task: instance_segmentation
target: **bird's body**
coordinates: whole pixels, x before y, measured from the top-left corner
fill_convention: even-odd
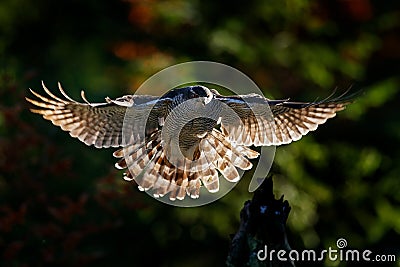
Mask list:
[[[155,196],[160,197],[168,193],[171,200],[184,198],[186,194],[194,198],[199,197],[200,186],[205,186],[209,192],[216,192],[219,188],[218,170],[229,181],[235,182],[240,179],[237,168],[244,170],[250,169],[253,165],[249,160],[258,156],[257,152],[248,147],[253,146],[265,146],[286,144],[298,140],[310,131],[314,130],[328,119],[333,117],[350,102],[350,98],[344,96],[313,103],[291,102],[284,100],[271,100],[256,94],[233,96],[224,96],[203,86],[191,86],[172,90],[161,97],[142,95],[128,95],[113,100],[106,98],[106,103],[89,103],[82,92],[83,103],[76,102],[66,95],[59,84],[59,88],[65,99],[55,96],[43,85],[45,91],[50,98],[44,97],[30,90],[40,100],[26,100],[43,109],[32,109],[33,113],[38,113],[88,145],[93,145],[98,148],[120,147],[113,155],[119,159],[115,166],[122,169],[129,168],[125,175],[126,180],[135,180],[141,190],[152,189]]]

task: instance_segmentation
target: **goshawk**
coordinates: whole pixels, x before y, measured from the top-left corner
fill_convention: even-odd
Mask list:
[[[105,103],[90,103],[81,92],[83,104],[70,98],[59,84],[59,89],[64,98],[57,97],[43,85],[44,90],[48,96],[43,96],[31,90],[37,100],[25,98],[31,103],[41,109],[31,109],[32,112],[37,113],[88,145],[93,145],[97,148],[120,147],[113,153],[118,160],[115,167],[122,169],[128,169],[124,175],[125,180],[135,180],[140,190],[151,189],[155,197],[161,197],[169,193],[170,200],[183,199],[187,195],[193,198],[198,198],[201,185],[211,192],[219,191],[219,173],[230,182],[237,182],[240,178],[237,168],[244,170],[252,169],[252,163],[248,160],[258,157],[259,153],[249,148],[251,146],[276,146],[298,140],[304,135],[312,131],[342,110],[351,102],[351,97],[345,95],[314,102],[291,102],[287,100],[271,100],[257,94],[226,96],[220,94],[215,90],[199,85],[180,88],[172,90],[160,97],[147,95],[127,95],[113,100],[107,97]]]

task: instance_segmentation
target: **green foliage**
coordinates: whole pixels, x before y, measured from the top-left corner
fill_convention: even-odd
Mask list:
[[[326,97],[337,87],[340,93],[353,83],[352,92],[362,89],[363,93],[345,111],[299,141],[277,149],[273,167],[276,195],[284,194],[292,207],[288,223],[291,233],[289,243],[295,249],[333,247],[338,237],[346,238],[352,248],[369,249],[387,254],[400,254],[400,180],[400,129],[398,107],[400,99],[399,61],[400,23],[396,1],[305,1],[301,0],[229,2],[209,1],[56,1],[2,0],[0,6],[0,260],[7,266],[102,266],[143,265],[150,263],[155,266],[221,266],[226,260],[230,235],[235,232],[239,222],[239,213],[244,201],[252,197],[247,191],[251,171],[247,173],[237,187],[221,200],[205,207],[184,209],[166,206],[139,192],[132,184],[122,181],[122,174],[113,168],[112,150],[100,151],[84,145],[28,110],[29,106],[23,98],[29,94],[28,87],[39,88],[41,79],[52,89],[59,80],[74,99],[84,87],[89,100],[99,102],[106,96],[115,97],[135,91],[142,82],[159,70],[176,63],[194,60],[209,60],[228,64],[242,71],[255,81],[268,97],[309,101]],[[157,94],[159,89],[155,89],[148,94]],[[338,266],[353,266],[342,262]],[[308,266],[306,262],[297,266]]]

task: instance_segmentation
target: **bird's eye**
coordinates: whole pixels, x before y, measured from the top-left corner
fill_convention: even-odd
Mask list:
[[[189,98],[198,98],[199,96],[194,90],[190,90],[189,96],[191,97]]]
[[[191,91],[195,92],[193,93],[197,95],[197,97],[206,97],[208,96],[206,90],[205,91],[204,87],[199,86],[193,87]]]

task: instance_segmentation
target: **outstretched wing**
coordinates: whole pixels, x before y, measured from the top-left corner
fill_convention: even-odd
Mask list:
[[[354,100],[354,95],[346,95],[346,93],[338,97],[326,99],[318,102],[291,102],[287,100],[270,100],[256,94],[224,97],[226,96],[216,95],[216,99],[227,105],[221,115],[221,130],[230,140],[235,142],[240,145],[250,146],[253,145],[258,146],[287,144],[298,140],[310,131],[314,131],[320,125],[326,122],[326,120],[335,116],[337,112],[342,110]],[[238,116],[231,116],[235,114]]]
[[[124,145],[131,140],[123,140],[123,124],[127,108],[132,108],[139,113],[153,107],[145,104],[151,103],[159,98],[155,96],[141,96],[129,95],[113,100],[106,98],[106,103],[89,103],[86,99],[83,91],[80,93],[85,103],[78,102],[72,99],[65,93],[60,84],[58,84],[60,91],[65,99],[60,98],[51,93],[42,82],[43,87],[48,96],[43,96],[31,90],[32,94],[37,97],[37,101],[26,97],[26,100],[42,109],[31,109],[31,111],[42,115],[44,119],[49,120],[55,125],[61,127],[64,131],[68,131],[72,137],[76,137],[87,145],[93,145],[98,148],[117,147]],[[138,115],[136,120],[141,120],[140,115]],[[136,112],[129,112],[132,114]]]

